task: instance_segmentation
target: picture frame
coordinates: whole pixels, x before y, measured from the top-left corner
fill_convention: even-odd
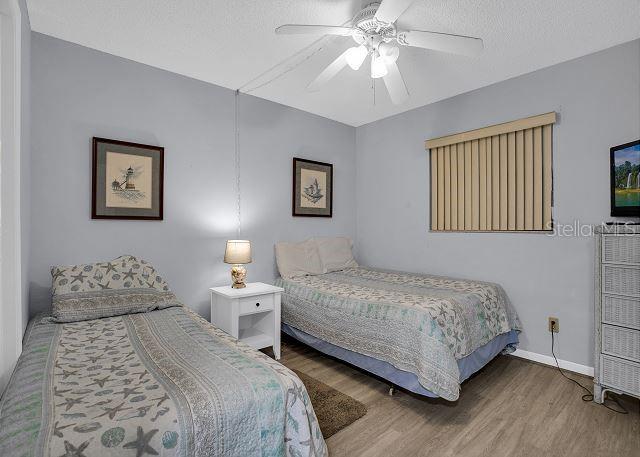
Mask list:
[[[91,219],[150,220],[163,220],[164,147],[103,138],[94,137],[92,141],[92,196]]]
[[[292,204],[292,216],[313,217],[332,217],[333,203],[333,164],[293,157],[293,165]]]
[[[631,217],[640,218],[640,140],[633,141],[610,148],[610,183],[611,217]]]

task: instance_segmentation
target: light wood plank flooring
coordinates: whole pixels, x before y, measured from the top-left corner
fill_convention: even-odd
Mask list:
[[[420,397],[401,391],[390,397],[387,383],[331,358],[290,339],[283,342],[281,363],[301,371],[359,400],[367,406],[368,414],[328,439],[327,443],[332,457],[443,456],[621,456],[640,457],[640,402],[626,396],[622,404],[630,411],[629,415],[616,414],[599,405],[581,402],[582,390],[562,377],[555,369],[508,356],[499,356],[463,385],[460,399],[454,403]],[[586,386],[592,387],[589,378],[572,375]]]

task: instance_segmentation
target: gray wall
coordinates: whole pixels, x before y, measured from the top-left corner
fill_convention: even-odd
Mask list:
[[[560,318],[558,357],[593,367],[593,238],[586,236],[548,236],[537,234],[461,234],[429,233],[429,166],[423,140],[556,110],[560,116],[554,130],[554,220],[560,224],[597,224],[609,219],[609,147],[640,138],[640,40],[506,81],[357,128],[356,134],[357,160],[357,250],[361,261],[365,264],[499,282],[505,287],[524,324],[521,348],[550,356],[550,338],[547,330],[547,315]]]
[[[234,92],[36,33],[32,35],[32,116],[31,263],[30,267],[31,313],[50,308],[50,265],[99,261],[130,252],[151,261],[163,273],[178,296],[204,316],[209,317],[208,287],[229,283],[229,267],[221,262],[226,239],[237,237],[234,144]],[[342,124],[250,96],[240,96],[240,123],[242,235],[252,241],[255,262],[248,266],[249,281],[273,281],[275,274],[273,243],[281,239],[298,240],[315,234],[355,236],[355,129]],[[165,146],[165,216],[163,222],[112,221],[90,220],[91,187],[91,138],[95,136]],[[297,156],[334,163],[334,215],[333,219],[295,218],[291,216],[291,158]]]

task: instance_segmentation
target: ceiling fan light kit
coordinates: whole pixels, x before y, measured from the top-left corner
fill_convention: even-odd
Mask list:
[[[367,56],[371,56],[370,78],[382,78],[393,103],[400,104],[406,101],[409,96],[404,80],[396,62],[399,56],[400,50],[396,44],[470,56],[478,55],[483,49],[482,39],[472,37],[434,32],[410,30],[412,31],[397,30],[395,23],[399,16],[412,4],[414,0],[384,0],[380,2],[374,2],[367,5],[354,16],[351,27],[318,25],[283,25],[275,29],[277,34],[303,34],[351,36],[357,45],[346,50],[324,69],[308,86],[308,90],[318,90],[347,66],[354,70],[358,70],[366,60]]]
[[[375,79],[380,78],[386,76],[388,72],[386,64],[384,60],[380,55],[378,51],[374,51],[371,58],[371,78]]]
[[[347,51],[346,58],[348,64],[350,68],[357,71],[361,66],[368,55],[369,51],[367,47],[363,45],[359,45],[361,46],[349,48]]]

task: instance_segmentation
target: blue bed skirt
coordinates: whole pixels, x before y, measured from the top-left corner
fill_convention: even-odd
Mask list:
[[[434,398],[439,396],[426,389],[420,384],[416,375],[396,368],[387,362],[340,347],[327,342],[286,324],[282,322],[281,327],[283,332],[301,342],[321,352],[349,363],[387,380],[394,384],[417,394]],[[457,361],[460,374],[460,383],[467,379],[473,374],[479,370],[506,348],[514,348],[519,341],[516,330],[512,330],[497,336],[465,357]]]

